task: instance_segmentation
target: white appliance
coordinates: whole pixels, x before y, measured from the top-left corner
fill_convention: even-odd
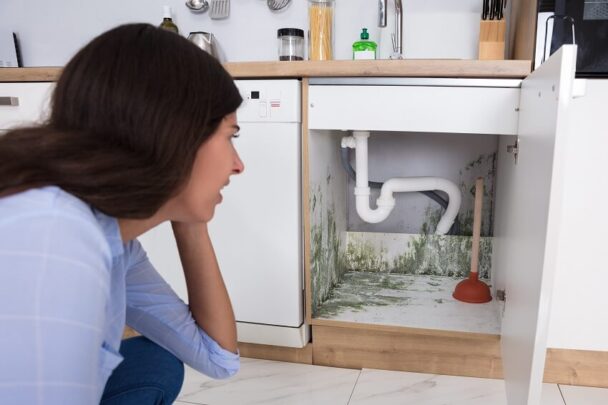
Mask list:
[[[304,324],[304,308],[301,201],[301,82],[297,80],[236,80],[244,101],[237,113],[241,136],[233,141],[245,167],[244,173],[232,177],[230,185],[222,191],[223,201],[216,209],[214,218],[209,225],[210,234],[236,316],[239,342],[244,342],[291,347],[304,347],[309,339],[309,326]],[[170,224],[165,223],[143,235],[139,238],[155,267],[180,296],[187,302],[187,290]]]

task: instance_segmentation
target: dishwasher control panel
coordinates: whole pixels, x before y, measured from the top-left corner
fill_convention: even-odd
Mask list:
[[[301,122],[301,80],[289,79],[287,80],[234,80],[237,86],[243,99],[243,102],[237,112],[238,122]]]

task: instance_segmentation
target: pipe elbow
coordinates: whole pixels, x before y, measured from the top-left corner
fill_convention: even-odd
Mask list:
[[[439,190],[448,194],[448,206],[438,224],[435,233],[441,235],[448,233],[453,224],[461,205],[461,195],[460,190],[456,184],[449,180],[438,177],[413,177],[409,178],[394,178],[385,182],[381,191],[381,196],[379,200],[379,207],[381,200],[386,201],[394,201],[392,194],[396,192],[415,192],[429,190]]]
[[[361,195],[356,195],[356,210],[358,214],[365,222],[372,223],[378,223],[384,221],[388,216],[391,212],[394,206],[394,199],[392,205],[389,204],[385,205],[380,205],[380,199],[378,199],[379,203],[377,209],[371,209],[369,206],[369,196]]]

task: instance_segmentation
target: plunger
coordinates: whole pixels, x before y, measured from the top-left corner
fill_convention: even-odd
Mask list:
[[[469,303],[485,303],[492,300],[491,294],[488,285],[478,279],[479,247],[480,241],[481,217],[483,190],[483,178],[480,177],[476,179],[473,231],[471,262],[471,270],[468,278],[458,283],[452,296],[457,300]]]

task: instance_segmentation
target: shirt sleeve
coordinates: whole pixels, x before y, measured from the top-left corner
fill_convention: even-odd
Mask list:
[[[93,226],[94,219],[79,215],[70,216],[57,210],[24,215],[17,212],[0,218],[0,331],[0,402],[14,404],[36,403],[41,404],[97,404],[101,396],[100,385],[107,377],[102,369],[103,326],[105,321],[105,307],[109,294],[109,270],[111,266],[111,253],[101,230]]]
[[[172,353],[182,361],[200,372],[213,378],[220,379],[232,376],[239,370],[240,356],[223,348],[201,328],[196,323],[187,304],[181,300],[151,264],[138,240],[130,242],[127,249],[130,257],[130,262],[126,277],[127,291],[127,307],[126,320],[128,325]]]

